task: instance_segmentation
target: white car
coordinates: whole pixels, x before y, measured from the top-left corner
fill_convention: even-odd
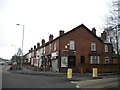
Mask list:
[[[0,65],[4,65],[5,62],[3,60],[1,63],[0,61]]]
[[[17,65],[17,62],[13,62],[12,65],[15,66]]]

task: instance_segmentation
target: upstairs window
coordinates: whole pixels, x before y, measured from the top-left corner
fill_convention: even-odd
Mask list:
[[[71,50],[75,50],[75,41],[74,40],[70,40],[69,43],[69,49]]]
[[[52,49],[51,44],[49,44],[49,53],[50,53]]]
[[[96,44],[97,43],[93,42],[91,44],[91,51],[96,51]]]
[[[45,54],[45,46],[43,49],[43,54]]]
[[[108,46],[109,45],[105,44],[105,52],[108,52]]]
[[[56,51],[56,41],[54,44],[54,51]]]

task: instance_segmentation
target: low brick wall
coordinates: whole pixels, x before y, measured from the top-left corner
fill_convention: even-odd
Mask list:
[[[68,69],[72,69],[72,71],[73,73],[78,72],[79,72],[79,69],[77,68],[70,68]],[[67,72],[68,68],[64,68],[60,68],[60,72]]]
[[[86,72],[92,72],[93,68],[97,68],[98,70],[98,72],[117,72],[118,70],[118,65],[116,64],[101,64],[97,65],[87,64],[85,65],[80,65],[79,68],[79,72],[83,73]],[[120,66],[120,65],[119,64],[119,66]]]

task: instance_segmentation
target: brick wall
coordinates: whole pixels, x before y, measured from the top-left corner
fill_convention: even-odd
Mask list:
[[[65,48],[65,44],[66,46],[69,42],[69,40],[74,40],[75,42],[75,49],[76,53],[70,55],[76,56],[76,68],[73,68],[75,71],[79,69],[77,68],[81,65],[80,62],[80,56],[85,56],[85,64],[90,64],[90,58],[89,54],[95,54],[95,53],[99,54],[100,58],[100,64],[104,64],[104,60],[105,56],[109,57],[109,62],[112,63],[112,46],[113,45],[109,44],[109,51],[108,53],[104,53],[104,44],[97,38],[92,34],[85,29],[87,28],[82,27],[80,28],[76,28],[78,29],[72,32],[67,34],[60,38],[60,55],[63,56],[68,56],[71,54],[64,54],[63,55],[62,50],[69,50],[69,44],[67,48]],[[96,52],[92,52],[91,49],[91,42],[96,42],[97,49],[96,49],[97,51]],[[61,71],[66,71],[67,68],[61,68]],[[60,60],[59,61],[60,63]]]
[[[99,73],[102,72],[117,72],[118,71],[118,67],[117,64],[97,64],[99,65],[86,64],[87,65],[83,65],[79,66],[79,72],[92,72],[93,68],[97,68]]]

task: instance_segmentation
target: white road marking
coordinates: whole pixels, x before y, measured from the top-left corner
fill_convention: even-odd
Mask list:
[[[77,82],[71,81],[72,84],[77,84]],[[79,88],[78,84],[76,87],[77,88]]]
[[[79,88],[79,86],[76,86],[76,88]]]
[[[75,83],[77,82],[71,81],[71,83]]]

